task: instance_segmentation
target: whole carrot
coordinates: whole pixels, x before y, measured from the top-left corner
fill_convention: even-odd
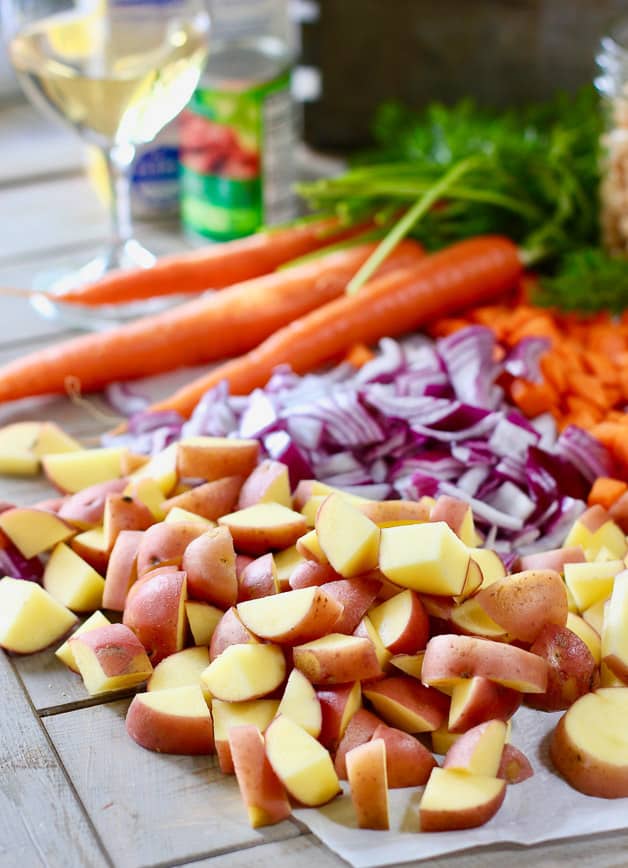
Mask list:
[[[223,380],[227,380],[232,394],[245,394],[265,384],[278,364],[287,363],[298,373],[305,373],[345,352],[356,342],[371,344],[384,336],[394,336],[421,326],[433,319],[493,299],[514,287],[521,274],[522,267],[516,246],[504,237],[486,236],[463,241],[427,257],[416,264],[373,279],[355,295],[341,297],[324,305],[281,329],[245,355],[221,365],[174,393],[170,398],[153,405],[152,410],[173,409],[188,417],[203,394]]]
[[[271,272],[282,264],[332,243],[357,234],[365,226],[342,229],[336,219],[332,218],[274,230],[260,232],[242,239],[207,246],[202,249],[161,257],[152,268],[115,271],[92,283],[54,295],[55,301],[88,305],[115,304],[168,294],[200,292],[209,289],[220,289]]]
[[[8,401],[34,395],[65,392],[68,377],[76,378],[84,392],[98,389],[110,382],[146,376],[184,366],[219,360],[246,352],[287,323],[340,295],[355,272],[371,253],[375,245],[369,244],[341,250],[291,268],[244,282],[153,316],[147,317],[107,332],[84,335],[37,351],[0,367],[0,401]],[[384,268],[389,270],[416,260],[424,254],[415,242],[409,241],[399,246]]]

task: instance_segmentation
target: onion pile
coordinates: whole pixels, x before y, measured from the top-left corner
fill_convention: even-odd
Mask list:
[[[551,414],[528,420],[506,400],[504,386],[510,377],[539,379],[539,360],[548,345],[544,339],[526,338],[507,353],[499,346],[491,329],[474,325],[434,342],[422,334],[400,342],[383,338],[376,357],[358,370],[346,362],[322,373],[299,376],[285,366],[278,367],[265,387],[246,397],[230,395],[226,381],[205,395],[187,422],[175,413],[133,412],[125,434],[106,438],[106,444],[125,444],[137,451],[156,452],[180,437],[203,435],[258,438],[264,454],[287,464],[293,486],[302,478],[316,478],[328,484],[370,499],[451,495],[469,503],[487,544],[506,557],[559,546],[574,520],[585,509],[588,490],[595,477],[613,475],[613,462],[604,447],[584,430],[569,425],[559,436]],[[138,395],[118,387],[109,395],[118,410],[138,410]]]

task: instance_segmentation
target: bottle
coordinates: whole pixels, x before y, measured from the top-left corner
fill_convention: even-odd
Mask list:
[[[600,218],[603,242],[610,254],[628,256],[628,19],[624,19],[602,38],[596,60],[599,72],[595,80],[595,85],[602,99],[605,118],[605,130],[602,140],[602,154],[600,196]]]
[[[214,0],[210,5],[212,32],[209,57],[199,87],[180,118],[181,206],[182,223],[186,232],[218,240],[226,240],[250,234],[261,226],[286,222],[294,216],[295,203],[292,188],[295,177],[294,152],[296,141],[295,109],[291,95],[291,70],[295,57],[295,33],[288,11],[288,0]]]
[[[131,169],[130,182],[131,209],[133,217],[142,220],[150,220],[174,216],[179,213],[180,188],[179,173],[179,132],[177,122],[173,120],[150,143],[138,146]],[[88,176],[102,201],[108,204],[109,194],[106,163],[100,151],[93,147],[88,147],[86,163]]]

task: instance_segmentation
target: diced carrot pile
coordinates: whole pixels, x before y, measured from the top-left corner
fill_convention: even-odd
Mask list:
[[[430,330],[435,337],[446,335],[471,324],[487,326],[494,331],[499,342],[508,350],[525,337],[547,337],[551,345],[540,361],[542,380],[537,383],[515,377],[505,385],[513,403],[529,418],[548,411],[555,418],[560,430],[571,424],[586,429],[610,450],[624,474],[628,475],[628,321],[628,311],[616,319],[605,313],[583,317],[535,307],[526,300],[524,290],[519,305],[489,305],[476,308],[464,317],[439,319]]]

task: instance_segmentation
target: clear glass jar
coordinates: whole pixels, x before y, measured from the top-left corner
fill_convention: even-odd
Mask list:
[[[602,155],[600,197],[600,220],[604,245],[611,254],[628,256],[628,19],[624,19],[609,30],[608,34],[602,38],[596,60],[599,73],[595,80],[595,85],[602,98],[605,120],[605,130],[602,140]]]

